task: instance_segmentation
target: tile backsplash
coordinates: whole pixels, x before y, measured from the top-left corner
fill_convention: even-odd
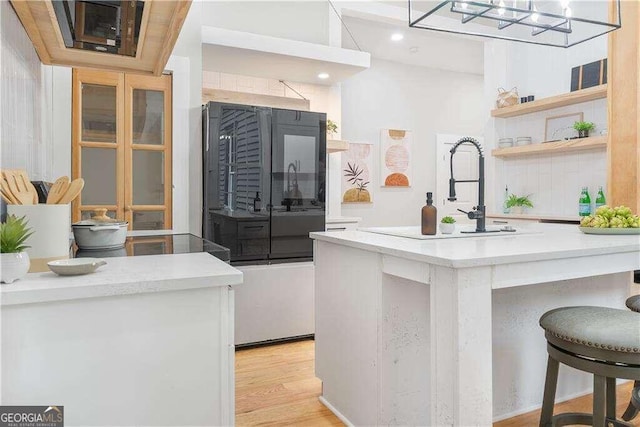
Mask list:
[[[2,113],[0,119],[0,130],[1,168],[25,168],[32,180],[45,179],[51,167],[52,145],[45,143],[43,136],[47,134],[43,119],[43,81],[42,66],[30,40],[8,1],[0,1],[0,106]]]
[[[578,217],[578,200],[582,187],[587,186],[593,203],[599,186],[603,187],[606,196],[607,158],[605,149],[594,149],[594,150],[530,156],[519,158],[497,159],[496,164],[496,212],[502,212],[502,205],[504,198],[505,183],[508,187],[509,192],[518,195],[530,195],[534,208],[528,209],[527,213],[552,216],[573,217]]]

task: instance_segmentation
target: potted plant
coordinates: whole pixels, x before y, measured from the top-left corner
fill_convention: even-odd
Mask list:
[[[509,208],[511,213],[520,214],[522,213],[525,207],[533,208],[532,202],[530,201],[529,196],[516,196],[515,194],[511,194],[507,200],[506,207]]]
[[[595,127],[594,123],[590,122],[578,121],[574,123],[573,127],[577,132],[578,130],[578,137],[581,138],[585,138],[589,136],[589,132],[595,128]]]
[[[30,267],[30,260],[28,255],[25,251],[28,247],[24,243],[31,234],[30,229],[26,227],[27,223],[25,217],[18,218],[14,215],[9,215],[4,223],[0,224],[0,281],[9,284],[24,277],[27,273]]]
[[[443,234],[451,234],[454,232],[455,228],[455,224],[456,220],[452,217],[450,216],[446,216],[441,219],[441,223],[439,224],[440,232]]]
[[[329,138],[327,139],[333,139],[334,135],[338,132],[338,127],[336,123],[329,119],[327,120],[326,129],[327,135]]]

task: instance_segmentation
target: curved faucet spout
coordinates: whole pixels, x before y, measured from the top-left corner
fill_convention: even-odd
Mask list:
[[[478,141],[470,137],[463,137],[454,144],[450,151],[450,169],[449,192],[448,201],[457,201],[455,190],[456,182],[478,182],[478,205],[471,211],[467,213],[468,217],[477,221],[476,232],[485,232],[485,215],[486,209],[484,205],[484,156],[482,147]],[[476,147],[479,154],[479,176],[477,180],[464,180],[456,181],[453,172],[453,158],[458,148],[465,143],[468,143]]]

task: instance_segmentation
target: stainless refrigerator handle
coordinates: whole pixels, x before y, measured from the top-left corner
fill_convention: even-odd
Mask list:
[[[204,120],[205,124],[205,147],[206,147],[205,151],[208,152],[209,150],[209,135],[210,131],[209,116],[209,107],[208,103],[205,107],[205,116]]]

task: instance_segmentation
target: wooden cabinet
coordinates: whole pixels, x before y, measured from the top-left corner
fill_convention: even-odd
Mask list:
[[[106,208],[110,217],[128,220],[130,229],[170,229],[172,224],[172,188],[171,153],[172,141],[171,76],[152,77],[81,69],[74,69],[73,78],[72,176],[85,179],[85,186],[81,194],[72,204],[73,221],[89,218],[94,209]]]

